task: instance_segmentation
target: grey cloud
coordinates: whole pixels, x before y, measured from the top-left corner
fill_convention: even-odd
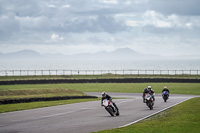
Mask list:
[[[7,40],[11,38],[13,34],[19,31],[20,30],[20,26],[19,22],[15,19],[15,17],[13,13],[10,13],[6,14],[6,16],[2,16],[2,18],[0,15],[0,39],[3,40]]]
[[[200,7],[199,9],[200,1],[198,0],[150,0],[148,3],[149,7],[147,7],[151,10],[154,10],[164,14],[167,15],[174,14],[190,16],[196,16],[200,15]]]
[[[103,32],[113,33],[126,30],[126,26],[122,23],[117,22],[112,16],[105,16],[101,15],[103,16],[99,16],[94,20],[90,22],[93,22],[88,25],[92,24],[92,27],[88,26],[92,29],[96,29],[96,31],[100,32],[104,31]],[[87,27],[86,28],[87,30]]]
[[[55,30],[63,32],[78,32],[76,33],[85,32],[104,32],[113,33],[117,32],[124,31],[128,28],[122,23],[117,22],[115,18],[112,16],[108,16],[98,15],[100,16],[87,17],[89,16],[80,17],[73,19],[75,18],[70,18],[66,20],[61,24],[60,24],[53,28],[55,28]]]
[[[5,6],[4,11],[4,13],[0,14],[5,16],[8,12],[12,12],[19,19],[12,22],[16,22],[20,23],[22,32],[23,31],[27,31],[31,30],[40,32],[42,31],[46,31],[69,32],[83,32],[87,31],[94,32],[108,32],[112,33],[125,30],[126,26],[121,23],[116,21],[113,16],[107,14],[110,14],[104,10],[98,9],[94,9],[98,2],[95,4],[95,1],[91,1],[89,0],[84,2],[82,1],[76,2],[78,1],[56,1],[58,2],[53,1],[47,2],[49,1],[41,1],[25,0],[15,1],[17,0],[13,0],[11,1],[6,2],[8,1],[1,3]],[[60,8],[65,4],[70,4],[70,8]],[[90,7],[91,4],[95,5],[94,6],[95,7]],[[2,25],[6,27],[7,25],[8,24],[4,23],[6,25]],[[96,19],[92,18],[90,17],[95,17]],[[98,12],[97,10],[102,10]],[[55,7],[52,6],[55,5]],[[90,10],[93,9],[93,11]],[[111,9],[110,12],[112,12]]]
[[[126,1],[118,0],[118,3],[103,3],[99,0],[61,0],[57,1],[53,0],[0,0],[0,45],[5,44],[13,44],[13,43],[21,45],[34,44],[44,44],[48,45],[52,44],[59,45],[61,44],[66,45],[85,45],[83,44],[100,45],[104,44],[106,45],[115,46],[141,44],[145,43],[144,39],[147,38],[146,44],[155,43],[154,39],[160,37],[159,41],[166,37],[169,40],[165,42],[170,44],[171,37],[186,38],[191,41],[188,43],[192,44],[192,40],[199,40],[200,29],[199,21],[200,9],[198,6],[200,5],[200,1],[196,0],[183,0],[179,1],[169,0],[136,0],[126,3]],[[58,35],[61,39],[52,41],[51,38],[52,34]],[[150,14],[145,17],[143,15],[149,11],[155,11],[155,14]],[[125,22],[130,21],[134,22],[129,25]],[[166,26],[165,23],[170,24],[170,26]],[[161,25],[163,21],[164,26]]]

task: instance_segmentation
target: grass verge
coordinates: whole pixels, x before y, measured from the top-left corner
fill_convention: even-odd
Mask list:
[[[0,100],[11,99],[15,99],[32,98],[36,98],[34,97],[38,98],[51,97],[60,96],[58,97],[67,96],[86,96],[86,94],[82,92],[77,90],[73,90],[67,89],[58,88],[56,89],[27,89],[23,90],[19,89],[4,90],[0,91]]]
[[[107,130],[96,132],[97,133],[142,133],[147,132],[154,133],[152,132],[165,133],[198,133],[200,128],[200,112],[199,114],[200,106],[200,97],[196,98],[194,98],[184,102],[176,106],[175,106],[168,110],[158,114],[145,120],[141,121],[137,123],[126,127],[109,130]]]

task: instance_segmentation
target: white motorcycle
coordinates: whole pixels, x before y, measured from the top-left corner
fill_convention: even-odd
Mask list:
[[[153,100],[152,95],[151,95],[148,93],[146,93],[145,97],[145,101],[146,105],[150,108],[151,111],[153,108],[154,103]]]
[[[113,105],[113,103],[106,99],[103,100],[103,105],[108,112],[111,116],[119,116],[119,110],[117,106],[115,105],[117,104]]]

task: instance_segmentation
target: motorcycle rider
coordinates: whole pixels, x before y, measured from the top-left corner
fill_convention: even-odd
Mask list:
[[[150,93],[152,95],[153,101],[154,103],[155,99],[154,94],[155,96],[154,90],[150,87],[152,86],[148,86],[148,90],[147,88],[149,94]]]
[[[169,89],[167,89],[167,86],[164,86],[164,90],[163,88],[162,93],[165,91],[169,92],[168,93],[167,97],[169,97],[169,93],[170,93]]]
[[[106,99],[110,101],[108,102],[110,102],[114,105],[116,109],[118,109],[116,105],[112,100],[112,97],[109,95],[104,91],[100,94],[102,94],[101,102],[101,106],[103,106],[103,100]],[[111,106],[113,109],[115,111],[114,109],[115,108]]]
[[[143,96],[143,101],[145,104],[145,94],[148,93],[148,89],[146,88],[144,88],[143,94],[142,98]]]

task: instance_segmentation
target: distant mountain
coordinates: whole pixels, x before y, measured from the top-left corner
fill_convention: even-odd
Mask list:
[[[129,48],[120,48],[110,53],[114,53],[119,54],[119,53],[124,55],[129,54],[140,54],[136,52],[135,51]]]
[[[124,58],[125,55],[127,57],[131,55],[136,55],[136,51],[135,53],[133,50],[126,48],[122,48],[124,49],[118,49],[114,51],[110,52],[102,51],[95,53],[85,53],[73,55],[70,56],[72,60],[73,59],[98,59],[102,60],[115,59],[119,59],[120,57],[120,59]]]
[[[91,59],[108,60],[128,60],[135,59],[133,60],[142,59],[155,59],[162,58],[161,56],[155,55],[147,55],[139,53],[129,48],[121,48],[114,51],[110,52],[103,51],[95,53],[86,53],[74,55],[71,56],[72,59]]]
[[[23,50],[21,51],[15,52],[4,54],[0,54],[0,58],[4,58],[8,59],[11,58],[18,59],[27,58],[25,59],[32,58],[40,58],[41,56],[41,54],[35,51],[31,50]]]
[[[121,48],[111,52],[102,51],[95,53],[84,53],[72,55],[53,54],[41,54],[35,51],[31,50],[24,50],[16,52],[4,54],[0,54],[0,58],[7,59],[62,59],[79,60],[117,60],[142,59],[150,58],[152,56],[154,59],[155,57],[155,56],[151,55],[146,55],[138,53],[133,50],[129,48]]]
[[[84,53],[72,55],[53,54],[41,54],[35,51],[31,50],[24,50],[16,52],[4,54],[0,53],[0,59],[56,59],[75,60],[145,60],[143,59],[147,60],[166,59],[200,59],[200,56],[195,55],[181,56],[164,56],[149,54],[142,54],[135,51],[129,48],[121,48],[111,52],[102,51],[95,53]]]

